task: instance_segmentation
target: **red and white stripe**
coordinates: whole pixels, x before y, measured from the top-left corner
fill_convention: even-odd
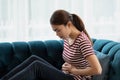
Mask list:
[[[89,66],[90,66],[87,60],[86,61],[86,57],[93,54],[93,48],[90,41],[84,32],[81,32],[81,33],[76,39],[72,45],[69,45],[69,44],[67,40],[64,40],[64,45],[63,58],[65,61],[66,62],[67,62],[75,66],[75,67],[83,69]],[[82,80],[86,77],[87,77],[89,76],[74,75],[75,80]]]

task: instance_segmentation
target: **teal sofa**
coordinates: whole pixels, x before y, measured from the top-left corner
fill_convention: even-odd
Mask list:
[[[26,41],[20,42],[1,42],[0,45],[0,78],[4,76],[6,74],[16,66],[23,62],[25,59],[32,55],[36,55],[41,57],[46,60],[57,68],[60,69],[61,69],[61,66],[64,62],[62,58],[63,45],[63,41],[61,40],[48,40],[42,41],[43,40],[39,41],[32,41],[24,42]],[[109,69],[107,73],[106,72],[107,78],[106,80],[120,80],[120,43],[118,42],[113,41],[104,39],[92,39],[93,41],[93,46],[94,50],[98,51],[110,56],[110,60],[108,68]]]

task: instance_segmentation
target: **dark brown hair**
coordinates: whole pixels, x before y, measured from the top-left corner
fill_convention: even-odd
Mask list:
[[[68,12],[64,10],[56,10],[52,15],[50,19],[50,24],[53,25],[66,25],[68,21],[71,21],[74,26],[80,31],[83,31],[88,37],[92,44],[92,41],[86,30],[83,22],[81,18],[75,14],[71,14]]]

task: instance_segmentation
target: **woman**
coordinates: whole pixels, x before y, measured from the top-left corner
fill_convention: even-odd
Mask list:
[[[2,80],[38,80],[36,79],[43,80],[90,80],[92,75],[99,74],[101,74],[102,69],[98,60],[94,53],[94,51],[92,47],[92,42],[90,38],[85,29],[84,25],[82,21],[78,16],[74,14],[70,14],[70,13],[64,10],[56,10],[52,15],[50,19],[50,21],[53,31],[55,31],[57,35],[58,36],[65,41],[64,42],[63,58],[65,62],[62,66],[62,69],[60,70],[57,69],[53,66],[44,60],[39,57],[35,56],[32,55],[31,57],[26,60],[21,64],[12,70],[12,71],[2,78]]]
[[[69,12],[62,10],[58,10],[54,12],[50,20],[52,27],[52,29],[56,32],[57,36],[58,36],[64,40],[64,45],[63,58],[65,61],[65,62],[62,67],[63,72],[65,72],[65,73],[73,75],[75,80],[86,80],[88,77],[90,80],[90,76],[93,75],[97,74],[101,74],[101,72],[102,70],[97,58],[96,57],[93,50],[92,46],[92,42],[88,34],[85,29],[84,25],[82,21],[78,16],[74,14],[70,14]]]

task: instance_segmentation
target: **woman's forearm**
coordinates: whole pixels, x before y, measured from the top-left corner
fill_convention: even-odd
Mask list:
[[[90,67],[88,67],[84,69],[75,69],[75,68],[71,70],[71,73],[77,75],[90,75],[101,74],[102,70],[101,72],[101,69],[95,69],[94,67],[94,69]]]

